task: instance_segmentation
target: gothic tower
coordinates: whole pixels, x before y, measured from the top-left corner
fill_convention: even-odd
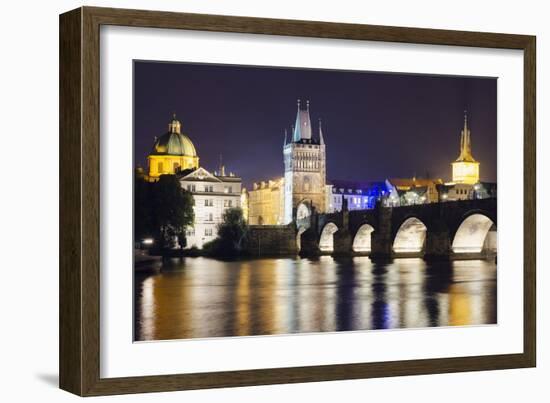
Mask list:
[[[319,133],[318,138],[313,138],[309,107],[309,101],[305,102],[307,108],[303,109],[298,99],[297,115],[291,141],[287,142],[286,135],[283,150],[285,172],[284,181],[285,186],[284,205],[284,224],[292,222],[293,212],[300,202],[305,201],[312,204],[318,212],[325,212],[326,164],[326,153],[321,124],[319,122]]]
[[[456,161],[452,163],[452,179],[454,183],[476,184],[479,180],[479,163],[472,157],[470,131],[468,127],[467,115],[465,110],[464,119],[464,127],[461,133],[460,154]]]

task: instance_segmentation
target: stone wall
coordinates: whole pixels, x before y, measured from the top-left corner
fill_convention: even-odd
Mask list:
[[[298,253],[297,246],[297,233],[294,225],[279,226],[275,225],[264,225],[260,226],[252,225],[249,229],[248,239],[245,248],[248,253],[255,256],[293,255]]]

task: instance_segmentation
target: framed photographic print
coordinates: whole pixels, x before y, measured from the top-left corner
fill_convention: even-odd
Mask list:
[[[531,36],[83,7],[60,16],[60,387],[83,396],[530,367],[536,363],[535,282],[535,37]]]

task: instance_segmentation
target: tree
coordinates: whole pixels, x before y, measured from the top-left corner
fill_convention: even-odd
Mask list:
[[[174,236],[179,237],[184,236],[186,227],[193,225],[194,221],[193,200],[191,193],[183,189],[180,184],[175,175],[161,175],[157,182],[152,183],[153,190],[152,195],[153,224],[162,247],[168,246]]]
[[[135,218],[134,223],[136,240],[146,236],[151,236],[157,241],[157,245],[162,248],[169,246],[174,237],[178,238],[181,247],[185,246],[185,231],[188,226],[192,226],[194,222],[193,199],[191,193],[183,189],[175,175],[160,175],[158,182],[149,182],[136,177],[134,205]]]
[[[235,207],[237,208],[230,208],[225,211],[222,217],[222,221],[218,226],[218,235],[222,240],[226,240],[232,248],[239,251],[241,250],[243,241],[247,233],[247,225],[243,215],[243,212],[241,208]]]
[[[204,245],[203,248],[209,254],[221,256],[233,256],[241,253],[244,241],[246,237],[248,228],[241,208],[229,208],[224,213],[222,217],[222,222],[218,226],[218,237],[214,240]]]
[[[143,177],[136,175],[134,182],[134,240],[138,243],[141,239],[154,237],[155,232],[153,227],[152,218],[151,189],[150,183],[146,181]]]

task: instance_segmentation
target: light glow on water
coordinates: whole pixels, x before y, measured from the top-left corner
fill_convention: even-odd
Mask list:
[[[329,255],[313,259],[288,258],[270,259],[256,259],[226,262],[202,257],[169,260],[164,262],[161,273],[136,275],[135,312],[135,340],[157,340],[357,330],[366,330],[488,324],[496,324],[496,266],[493,262],[480,260],[428,263],[421,259],[396,259],[391,262],[375,263],[367,257],[334,258]]]

